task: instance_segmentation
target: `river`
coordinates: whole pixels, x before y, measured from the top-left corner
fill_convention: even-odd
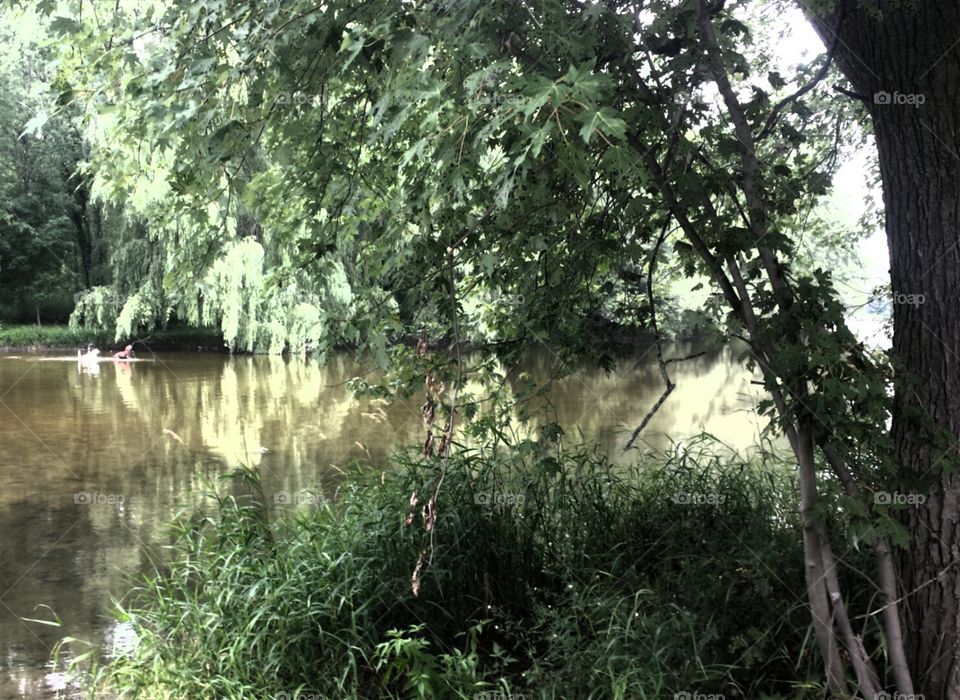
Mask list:
[[[379,465],[394,445],[423,439],[418,397],[391,405],[354,399],[346,381],[368,370],[351,355],[336,355],[325,364],[299,359],[178,353],[146,355],[143,362],[84,365],[53,353],[0,355],[0,690],[0,697],[55,697],[66,681],[49,661],[56,640],[67,635],[109,647],[123,630],[110,620],[111,600],[129,591],[131,577],[151,570],[167,539],[166,522],[218,476],[241,464],[260,469],[266,494],[323,488],[341,465],[355,458]],[[760,421],[752,409],[761,392],[729,348],[670,367],[677,389],[643,432],[647,445],[656,448],[706,430],[738,450],[756,443]],[[626,436],[641,420],[663,389],[654,353],[648,350],[622,362],[613,374],[585,364],[552,387],[548,396],[557,422],[567,430],[567,440],[586,438],[620,461]],[[550,373],[551,358],[548,352],[531,358],[528,371],[541,378]],[[53,612],[62,620],[62,627],[44,626],[25,618],[51,619]],[[669,355],[686,355],[696,348],[681,344],[667,350]]]

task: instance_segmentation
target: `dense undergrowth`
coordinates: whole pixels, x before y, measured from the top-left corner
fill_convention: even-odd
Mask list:
[[[90,673],[90,692],[154,698],[664,698],[679,693],[756,698],[822,697],[818,661],[809,634],[792,470],[769,455],[749,462],[733,456],[720,457],[703,443],[646,459],[633,468],[617,468],[587,449],[569,452],[525,442],[506,450],[461,449],[451,460],[440,497],[432,564],[424,569],[419,597],[411,593],[411,573],[426,540],[419,511],[411,527],[402,527],[412,491],[424,492],[439,468],[415,455],[399,456],[388,471],[354,470],[311,510],[268,515],[256,474],[241,470],[211,497],[210,508],[183,516],[168,570],[135,592],[120,614],[139,638],[135,648]]]
[[[88,344],[105,345],[112,342],[112,337],[108,334],[85,329],[74,330],[65,325],[20,325],[0,324],[0,347],[20,348],[33,347],[63,347],[84,346]]]
[[[66,325],[20,325],[0,324],[0,348],[66,348],[83,347],[90,345],[102,348],[120,348],[125,341],[115,341],[112,332],[81,328],[72,328]],[[209,329],[183,327],[152,331],[143,343],[137,345],[137,350],[142,351],[147,347],[158,350],[187,349],[223,349],[222,336],[216,331]]]

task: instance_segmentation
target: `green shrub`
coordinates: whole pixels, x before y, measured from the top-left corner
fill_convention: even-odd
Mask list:
[[[88,345],[102,345],[111,344],[111,339],[108,334],[85,330],[74,330],[65,325],[12,325],[0,324],[0,347],[20,348],[41,347],[84,347]]]
[[[421,551],[432,552],[418,506],[413,525],[402,527],[412,491],[425,503],[437,476],[437,465],[411,453],[397,456],[387,472],[354,469],[312,509],[269,518],[255,473],[242,471],[214,497],[209,512],[194,512],[179,520],[170,568],[141,587],[121,615],[140,639],[136,648],[96,671],[90,687],[130,697],[246,698],[250,697],[471,698],[484,691],[527,698],[663,698],[682,691],[760,698],[816,696],[820,672],[810,647],[792,470],[768,455],[749,463],[705,443],[648,458],[633,468],[614,467],[595,452],[522,442],[508,450],[460,449],[452,459],[440,493],[431,564],[424,567],[419,597],[411,593],[411,575]]]
[[[112,332],[81,328],[72,328],[66,325],[10,325],[0,324],[0,348],[84,348],[89,345],[105,348],[117,347],[131,339],[115,341]],[[154,350],[169,349],[184,349],[195,350],[198,346],[204,349],[224,349],[222,335],[211,329],[184,327],[174,327],[152,332],[146,340],[147,345]],[[136,349],[141,351],[147,346],[138,344]]]

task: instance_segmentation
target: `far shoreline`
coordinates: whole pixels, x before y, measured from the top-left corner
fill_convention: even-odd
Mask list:
[[[106,355],[133,343],[135,352],[188,352],[241,355],[264,354],[248,351],[230,350],[219,331],[211,328],[187,327],[175,327],[155,330],[140,338],[126,338],[116,341],[111,334],[85,329],[71,329],[65,324],[51,324],[40,326],[30,324],[0,325],[0,353],[8,354],[86,351],[90,347],[97,347]],[[646,351],[656,343],[656,336],[648,329],[607,322],[598,330],[612,354],[620,356]],[[661,338],[666,343],[684,343],[703,344],[706,349],[715,344],[716,335],[693,328],[692,332]],[[509,346],[523,340],[490,342],[462,339],[461,349],[469,353]],[[444,337],[428,342],[428,348],[435,349],[452,346],[452,338]],[[420,338],[405,336],[395,340],[392,345],[414,347]],[[333,349],[340,351],[356,350],[354,345],[344,344]],[[280,356],[291,356],[290,352],[286,350]]]
[[[98,347],[111,354],[116,349],[121,349],[127,344],[135,344],[135,350],[160,351],[229,352],[220,333],[212,329],[188,327],[179,327],[157,330],[141,338],[113,339],[112,334],[84,329],[71,329],[65,324],[33,325],[20,324],[16,325],[0,325],[0,353],[44,353],[54,351],[68,352],[85,351],[89,346]]]

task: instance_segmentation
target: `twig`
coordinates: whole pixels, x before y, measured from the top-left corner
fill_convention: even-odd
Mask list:
[[[456,405],[458,389],[463,376],[463,370],[458,318],[454,258],[454,250],[451,246],[448,250],[450,274],[450,295],[453,336],[451,343],[456,352],[457,370],[457,379],[452,389],[447,428],[442,446],[443,450],[440,476],[436,485],[431,501],[434,511],[434,524],[436,520],[435,507],[449,464],[449,459],[455,423]],[[432,564],[434,552],[434,527],[430,528],[430,555],[428,561],[428,566]]]
[[[790,95],[778,102],[769,114],[764,126],[756,138],[757,142],[762,141],[772,130],[783,109],[810,91],[825,78],[832,64],[833,59],[839,40],[839,33],[834,31],[834,39],[828,50],[826,60],[823,65],[809,82]],[[842,11],[837,26],[844,20]]]
[[[873,101],[870,97],[845,88],[838,84],[834,84],[832,89],[842,94],[853,99],[869,104]]]
[[[435,551],[435,530],[437,519],[437,502],[449,465],[449,459],[455,425],[456,405],[458,389],[463,377],[463,368],[457,309],[455,253],[455,244],[447,248],[449,272],[449,286],[451,307],[452,337],[449,348],[455,352],[457,365],[457,376],[452,389],[447,426],[438,451],[441,459],[440,474],[430,498],[422,510],[422,516],[425,533],[416,564],[411,576],[411,590],[415,598],[419,596],[422,575],[425,567],[429,568],[432,564]],[[410,501],[411,510],[403,525],[409,525],[413,519],[417,502],[416,491]],[[428,436],[425,445],[425,455],[432,454],[432,430],[428,425]],[[430,388],[439,394],[439,389],[428,380],[428,405]],[[429,420],[432,424],[433,407],[429,411]],[[425,339],[420,342],[425,346]]]
[[[686,356],[674,358],[667,359],[664,363],[666,365],[677,362],[683,362],[694,359],[709,354],[710,352],[709,350],[705,350],[699,352],[693,353]]]
[[[660,397],[643,419],[638,427],[634,430],[624,448],[624,452],[630,450],[637,438],[672,392],[676,388],[667,371],[667,363],[663,358],[661,337],[657,323],[655,301],[653,291],[653,279],[660,249],[667,236],[669,228],[669,217],[662,228],[650,257],[650,262],[648,266],[647,285],[647,296],[651,311],[651,324],[653,329],[656,346],[656,355],[661,376],[666,386]]]

